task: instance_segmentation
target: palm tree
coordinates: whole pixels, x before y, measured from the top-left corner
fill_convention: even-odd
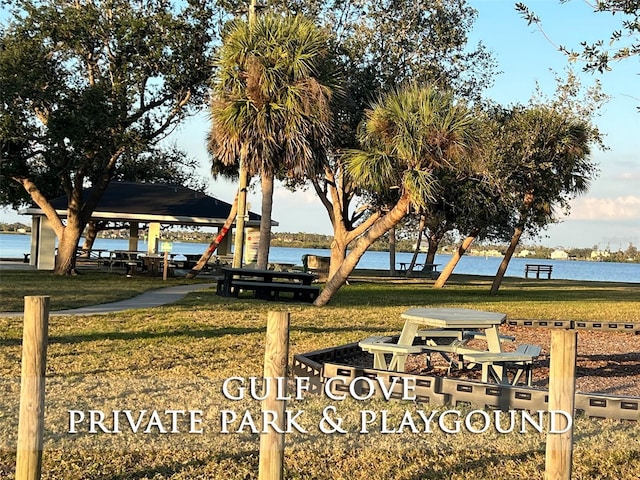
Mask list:
[[[476,169],[473,163],[474,155],[479,149],[478,134],[479,120],[465,105],[458,103],[450,93],[440,91],[435,88],[411,85],[392,92],[375,103],[366,115],[359,132],[359,139],[362,149],[349,151],[345,157],[346,168],[353,181],[366,190],[375,194],[384,194],[394,189],[398,192],[395,203],[390,205],[387,213],[376,220],[366,233],[361,236],[334,275],[330,278],[315,304],[324,305],[343,284],[369,246],[401,220],[411,208],[426,209],[439,186],[435,171],[441,169],[445,171],[458,172]]]
[[[491,294],[497,293],[515,249],[526,230],[534,233],[549,224],[555,222],[555,207],[568,210],[569,200],[586,192],[597,171],[595,164],[590,160],[590,144],[597,140],[597,131],[586,121],[549,106],[534,106],[526,109],[516,108],[504,113],[502,136],[503,143],[498,153],[504,160],[506,183],[515,203],[514,228],[510,243],[491,287]]]
[[[262,213],[257,268],[266,268],[269,250],[274,178],[301,178],[316,162],[321,160],[329,144],[331,116],[330,104],[332,89],[331,76],[324,74],[328,59],[328,36],[309,20],[299,16],[266,15],[251,23],[235,20],[228,29],[216,61],[211,106],[212,129],[209,138],[209,148],[215,160],[228,165],[243,164],[250,176],[260,174],[262,191]]]

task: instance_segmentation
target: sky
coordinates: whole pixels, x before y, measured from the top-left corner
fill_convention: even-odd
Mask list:
[[[635,57],[612,64],[612,71],[601,74],[582,73],[578,63],[574,69],[584,85],[592,85],[596,78],[600,80],[604,92],[612,97],[595,122],[605,135],[606,151],[593,150],[592,158],[600,167],[600,173],[587,194],[573,201],[570,215],[559,224],[550,226],[542,237],[528,242],[558,248],[573,248],[624,249],[631,243],[640,247],[640,113],[637,109],[640,104],[640,61]],[[494,86],[485,93],[486,97],[505,105],[527,102],[533,96],[537,81],[545,94],[550,97],[555,90],[555,72],[562,75],[569,64],[566,57],[558,51],[556,45],[578,49],[581,41],[608,40],[612,31],[619,28],[619,17],[595,12],[582,0],[574,0],[561,5],[558,0],[528,0],[523,2],[541,18],[546,37],[534,26],[528,26],[515,10],[513,0],[467,0],[478,12],[478,18],[469,36],[471,45],[481,41],[495,56],[501,74],[496,77]],[[273,219],[280,223],[273,231],[332,234],[331,224],[325,210],[311,188],[293,193],[277,185],[274,194]],[[205,147],[209,121],[205,112],[188,121],[174,132],[176,143],[196,158],[200,165],[199,174],[209,179],[209,159]],[[229,203],[233,200],[237,185],[223,180],[211,180],[207,193]],[[29,218],[8,210],[0,210],[0,221],[29,223]],[[247,196],[251,211],[260,212],[259,185]]]

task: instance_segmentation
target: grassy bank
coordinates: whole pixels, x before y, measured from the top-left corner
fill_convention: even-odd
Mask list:
[[[324,309],[297,303],[270,303],[246,298],[228,299],[216,296],[212,289],[192,294],[173,306],[92,317],[51,317],[47,372],[46,436],[43,472],[44,479],[257,479],[258,437],[246,424],[240,433],[222,433],[222,410],[230,410],[241,416],[248,410],[259,426],[259,401],[248,399],[233,401],[222,396],[222,382],[229,377],[261,376],[266,318],[269,310],[291,311],[291,354],[352,342],[373,335],[396,333],[402,328],[401,312],[413,306],[451,306],[500,311],[517,318],[640,321],[640,285],[508,279],[498,296],[488,296],[489,280],[478,277],[458,277],[445,290],[433,291],[429,281],[406,283],[353,281]],[[497,434],[493,428],[484,433],[447,433],[436,426],[427,432],[384,433],[379,417],[366,434],[359,433],[361,411],[368,410],[377,414],[388,410],[388,429],[396,429],[407,411],[420,429],[419,412],[428,415],[432,407],[409,402],[335,401],[322,397],[308,396],[288,403],[291,412],[303,412],[298,419],[307,432],[287,435],[285,479],[535,479],[543,477],[545,435],[531,429],[523,433]],[[636,424],[578,418],[575,426],[574,479],[637,479],[640,473],[640,429]],[[22,325],[20,318],[0,318],[0,477],[12,478],[17,424]],[[140,432],[133,434],[121,414],[121,433],[90,432],[88,423],[78,423],[76,434],[69,434],[69,410],[106,412],[105,429],[113,430],[113,410],[129,410],[135,420],[141,411],[202,410],[201,433],[189,433],[190,426],[179,421],[175,432],[160,433],[157,426],[144,433],[149,417],[143,417]],[[325,407],[334,405],[347,433],[325,434],[318,428]],[[45,292],[52,278],[36,275],[29,280],[14,272],[3,272],[2,284],[24,282]],[[54,279],[60,283],[51,302],[79,301],[78,284],[65,282],[74,279]],[[115,279],[91,277],[92,288],[106,292],[129,279]],[[20,288],[2,291],[2,300],[21,303]],[[231,432],[239,428],[240,418],[232,425]],[[161,416],[166,428],[167,414]],[[459,407],[464,415],[470,409]]]

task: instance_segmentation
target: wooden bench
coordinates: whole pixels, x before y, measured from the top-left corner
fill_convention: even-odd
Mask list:
[[[424,349],[420,346],[398,345],[397,343],[390,343],[391,337],[372,336],[360,342],[359,345],[362,350],[373,354],[374,358],[373,369],[388,370],[393,370],[397,368],[398,361],[398,357],[405,359],[408,354],[421,354]],[[394,357],[388,366],[384,354],[393,354]]]
[[[470,340],[473,339],[486,339],[486,333],[481,331],[465,331],[463,337]],[[508,335],[499,335],[498,337],[501,343],[511,342],[515,342],[515,337]]]
[[[490,377],[499,384],[505,384],[516,385],[524,374],[527,386],[532,386],[533,360],[539,356],[542,350],[540,346],[524,344],[518,347],[515,352],[464,352],[464,359],[470,362],[481,364],[482,368],[482,381],[488,383]],[[516,369],[513,378],[510,382],[507,375],[507,369]],[[496,367],[501,367],[497,371]]]
[[[240,290],[254,291],[254,297],[267,300],[281,300],[280,293],[285,292],[293,294],[293,300],[313,302],[320,292],[320,287],[291,282],[269,282],[250,280],[242,280],[232,279],[231,284],[232,292],[233,296],[237,296]],[[223,281],[218,280],[218,289],[223,288]]]
[[[77,266],[85,266],[92,265],[100,267],[109,265],[109,257],[101,255],[109,251],[102,249],[95,249],[83,250],[82,248],[78,248],[76,251],[75,261]]]
[[[451,367],[456,367],[461,368],[463,365],[463,354],[458,354],[456,359],[450,354],[456,354],[458,348],[467,344],[470,340],[477,339],[486,339],[486,333],[482,331],[437,329],[424,329],[417,332],[415,337],[420,337],[430,348],[426,350],[427,356],[427,367],[431,366],[431,353],[436,352],[440,354]],[[515,341],[515,337],[506,335],[499,335],[500,342],[511,342]]]
[[[399,272],[406,276],[410,275],[416,275],[420,277],[422,273],[430,275],[432,279],[437,279],[441,273],[438,270],[438,266],[441,264],[419,263],[414,264],[414,268],[411,272],[407,269],[411,262],[399,262]]]
[[[481,331],[474,331],[468,330],[464,331],[460,330],[436,329],[423,329],[425,330],[420,330],[416,333],[416,337],[420,337],[424,340],[432,340],[437,338],[454,339],[466,342],[473,339],[486,339],[486,333]],[[500,342],[514,342],[516,337],[507,335],[499,335]]]
[[[548,279],[550,280],[553,267],[552,265],[544,264],[525,264],[525,278],[529,278],[529,273],[536,273],[536,279],[540,279],[540,273],[546,273]]]

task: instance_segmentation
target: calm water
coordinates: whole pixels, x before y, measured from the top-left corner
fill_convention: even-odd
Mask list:
[[[538,260],[514,258],[510,262],[506,275],[516,277],[523,277],[525,263],[544,263],[553,265],[553,279],[610,281],[640,283],[640,263],[620,263],[550,260]],[[464,256],[456,268],[455,273],[464,274],[494,276],[502,258],[492,257]],[[30,251],[30,237],[26,235],[14,235],[0,234],[0,258],[23,258],[23,254]],[[309,249],[272,247],[270,251],[270,261],[302,265],[302,255],[307,254],[329,256],[330,252],[326,249]],[[358,264],[358,268],[377,269],[389,269],[389,254],[385,252],[366,252]],[[173,242],[173,254],[202,254],[206,248],[207,244]],[[128,250],[128,241],[124,239],[96,239],[95,249],[118,250]],[[399,252],[396,256],[396,262],[410,262],[412,253]],[[437,255],[435,263],[440,264],[439,270],[450,260],[450,255]],[[417,262],[423,262],[426,254],[420,254]],[[144,247],[140,241],[140,249],[144,251]]]

